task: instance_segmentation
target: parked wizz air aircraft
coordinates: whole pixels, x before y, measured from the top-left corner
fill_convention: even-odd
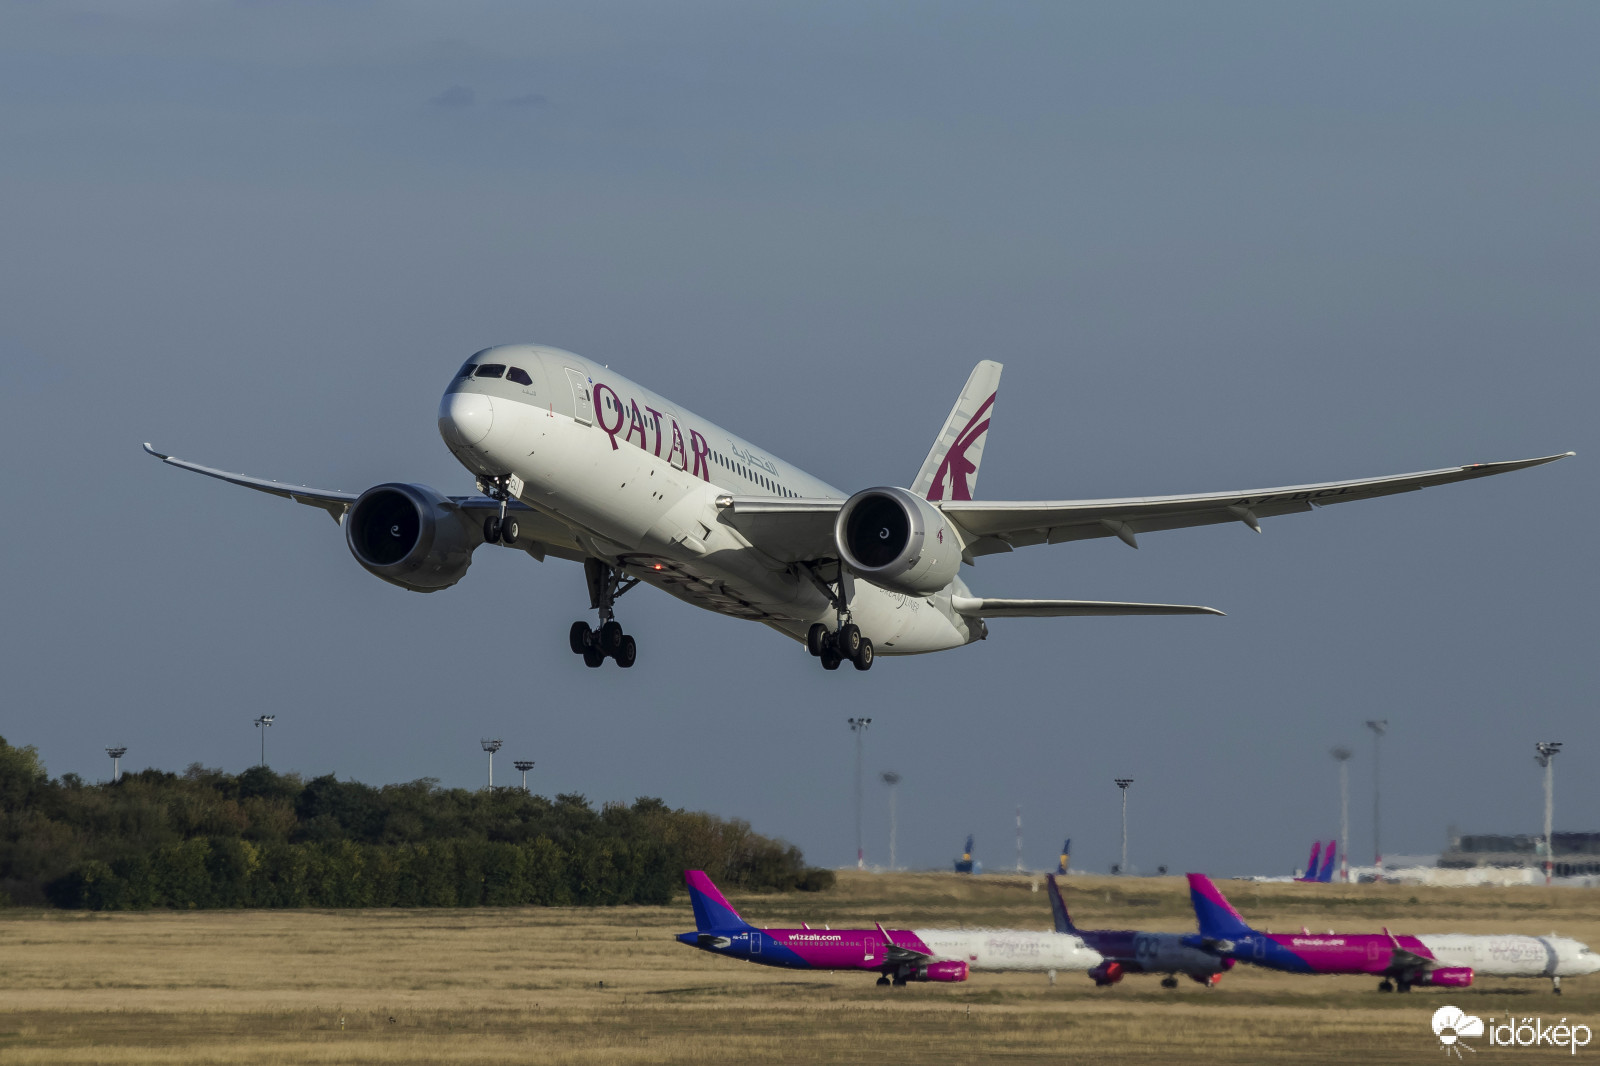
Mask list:
[[[1193,934],[1125,930],[1083,930],[1073,925],[1055,875],[1048,875],[1047,882],[1056,932],[1077,936],[1104,959],[1087,973],[1098,987],[1110,987],[1128,974],[1163,973],[1162,987],[1170,989],[1178,986],[1176,975],[1181,973],[1206,986],[1214,986],[1235,963],[1232,958],[1218,956],[1186,942]]]
[[[1312,934],[1303,927],[1300,934],[1274,934],[1252,929],[1207,876],[1191,873],[1188,878],[1200,933],[1185,937],[1186,943],[1224,959],[1238,959],[1267,969],[1316,974],[1360,974],[1381,976],[1378,990],[1408,992],[1415,985],[1467,987],[1476,975],[1549,978],[1559,995],[1561,977],[1586,975],[1600,971],[1600,958],[1587,945],[1567,937],[1551,936],[1448,934],[1398,937],[1387,929],[1375,934]]]
[[[756,928],[743,920],[702,870],[684,871],[696,922],[696,931],[677,935],[678,941],[711,953],[770,966],[800,969],[857,970],[880,973],[877,985],[901,987],[909,981],[961,982],[966,980],[970,970],[1050,972],[1058,970],[1088,970],[1102,959],[1077,936],[1052,932],[982,929],[936,930],[886,930],[881,923],[870,929]]]
[[[978,596],[957,576],[961,563],[1026,546],[1113,536],[1136,548],[1138,533],[1234,521],[1260,532],[1260,519],[1541,465],[1564,456],[1464,466],[1381,478],[1207,494],[1075,501],[982,502],[973,498],[1002,366],[986,359],[975,367],[923,465],[907,487],[868,487],[848,495],[600,364],[544,345],[505,345],[482,350],[462,365],[441,399],[437,425],[449,449],[477,479],[480,496],[446,496],[422,484],[386,483],[355,493],[296,487],[206,467],[144,448],[172,465],[321,508],[342,524],[351,553],[371,574],[408,590],[432,593],[462,579],[478,546],[489,543],[583,563],[598,628],[579,620],[570,629],[570,648],[594,668],[611,658],[624,668],[633,665],[638,649],[615,618],[615,600],[642,581],[713,612],[759,621],[800,641],[831,671],[847,660],[865,671],[879,654],[910,655],[958,647],[987,637],[986,618],[1222,613],[1204,606]]]

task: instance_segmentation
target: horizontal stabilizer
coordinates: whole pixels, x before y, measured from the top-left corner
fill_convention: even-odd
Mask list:
[[[1206,606],[1056,599],[981,598],[956,595],[952,599],[952,608],[961,615],[981,618],[1141,615],[1179,615],[1188,614],[1223,615],[1221,611]]]

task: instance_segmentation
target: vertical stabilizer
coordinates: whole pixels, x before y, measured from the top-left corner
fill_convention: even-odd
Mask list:
[[[974,490],[1002,370],[1001,363],[985,359],[975,366],[928,455],[910,487],[911,491],[929,500],[970,500]]]
[[[748,927],[703,871],[690,870],[684,872],[695,916],[697,930],[701,932],[722,931]]]
[[[1316,875],[1315,880],[1321,883],[1331,883],[1334,870],[1334,865],[1337,852],[1337,840],[1330,840],[1324,850],[1324,859],[1321,867]]]
[[[1058,885],[1055,875],[1048,875],[1047,880],[1048,891],[1053,915],[1055,931],[1059,933],[1076,933]]]
[[[1190,873],[1188,877],[1192,902],[1201,936],[1210,940],[1234,940],[1249,936],[1253,931],[1206,875]]]
[[[1305,880],[1315,880],[1319,872],[1319,856],[1321,852],[1321,845],[1320,841],[1314,841],[1311,847],[1309,858],[1304,873],[1300,879]]]

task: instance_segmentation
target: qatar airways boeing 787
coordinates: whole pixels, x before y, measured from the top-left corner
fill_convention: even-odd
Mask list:
[[[921,468],[908,486],[841,491],[597,363],[549,346],[505,345],[482,350],[461,366],[440,401],[437,426],[451,452],[477,479],[480,496],[448,496],[420,484],[388,483],[353,493],[304,488],[204,467],[144,447],[166,463],[322,509],[343,525],[348,546],[359,564],[382,580],[419,593],[448,588],[464,577],[476,548],[491,544],[583,563],[598,628],[582,620],[571,626],[570,649],[596,668],[608,658],[631,667],[638,651],[615,617],[615,600],[641,582],[718,613],[759,621],[801,642],[831,671],[847,661],[866,671],[877,654],[904,655],[946,650],[985,638],[987,618],[1102,615],[1221,614],[1206,606],[975,596],[957,573],[963,562],[1025,546],[1113,536],[1136,548],[1138,533],[1233,521],[1258,531],[1263,518],[1516,470],[1553,461],[1561,455],[1360,480],[1206,494],[1075,501],[988,502],[973,497],[1002,367],[987,359],[977,364]]]

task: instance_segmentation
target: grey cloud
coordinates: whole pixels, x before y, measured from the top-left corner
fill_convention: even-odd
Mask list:
[[[455,108],[464,108],[472,106],[476,101],[476,92],[470,87],[459,85],[452,85],[429,101],[436,106]]]

